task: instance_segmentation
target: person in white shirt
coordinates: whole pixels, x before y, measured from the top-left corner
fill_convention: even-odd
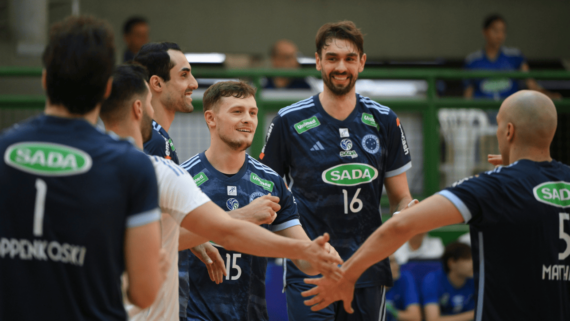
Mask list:
[[[401,265],[407,263],[411,259],[431,260],[429,259],[437,260],[441,257],[444,251],[444,246],[442,240],[437,237],[432,237],[425,233],[421,233],[416,235],[398,249],[394,254],[397,262]]]
[[[157,157],[149,156],[155,166],[160,196],[159,204],[163,214],[162,221],[162,246],[167,251],[172,263],[167,278],[160,291],[155,302],[150,307],[143,311],[128,303],[126,307],[132,320],[178,320],[178,276],[177,265],[173,263],[177,258],[179,225],[191,232],[183,239],[186,245],[198,245],[211,240],[227,248],[249,254],[268,257],[282,257],[305,260],[320,273],[336,278],[340,278],[340,270],[337,265],[343,262],[327,244],[329,238],[328,233],[312,241],[301,241],[276,235],[252,223],[232,218],[220,208],[211,202],[209,198],[198,188],[190,175],[180,167],[171,161]],[[138,65],[123,65],[118,67],[113,75],[113,85],[110,98],[102,105],[101,117],[107,129],[122,137],[132,137],[135,145],[142,150],[144,140],[149,139],[152,129],[151,123],[153,112],[151,101],[151,94],[146,83],[147,75],[145,68]],[[258,205],[257,209],[275,215],[274,210],[268,202]]]

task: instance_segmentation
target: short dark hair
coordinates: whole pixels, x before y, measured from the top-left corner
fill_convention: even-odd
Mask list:
[[[501,21],[505,23],[506,23],[506,21],[502,15],[498,14],[492,14],[485,17],[485,18],[483,22],[483,30],[485,30],[489,28],[495,21]]]
[[[448,264],[449,259],[456,261],[460,259],[468,259],[472,258],[472,255],[470,246],[466,244],[458,242],[452,242],[445,247],[445,250],[442,256],[442,260],[443,268],[447,275],[450,271]]]
[[[135,25],[140,24],[148,24],[148,20],[146,18],[139,16],[134,16],[132,17],[131,17],[124,23],[123,28],[123,35],[126,35],[130,33]]]
[[[361,31],[356,26],[352,21],[342,21],[334,23],[328,23],[320,27],[317,33],[316,38],[316,48],[317,52],[321,57],[321,52],[324,47],[328,46],[329,40],[336,39],[349,40],[355,45],[359,52],[360,56],[362,56],[364,52],[363,47],[363,35]]]
[[[159,43],[150,43],[143,45],[143,46],[134,58],[134,60],[147,68],[149,74],[149,78],[155,75],[159,76],[165,81],[170,81],[170,70],[174,67],[174,63],[171,62],[170,57],[167,51],[170,50],[176,50],[182,52],[180,48],[176,43],[168,42],[163,42]]]
[[[111,95],[103,102],[101,109],[100,116],[104,122],[117,122],[124,118],[124,113],[129,109],[124,106],[136,95],[148,94],[148,89],[146,84],[146,80],[148,77],[148,73],[145,67],[136,63],[129,63],[118,66],[113,74],[113,79]]]
[[[256,89],[246,83],[242,81],[225,81],[221,82],[218,82],[209,87],[205,92],[203,98],[203,107],[204,111],[210,110],[224,97],[247,98],[255,95]]]
[[[50,28],[49,42],[43,53],[42,59],[46,74],[47,95],[51,104],[61,104],[72,114],[83,115],[93,110],[104,98],[106,87],[115,65],[115,53],[114,38],[112,30],[107,22],[88,16],[73,16],[55,24]]]

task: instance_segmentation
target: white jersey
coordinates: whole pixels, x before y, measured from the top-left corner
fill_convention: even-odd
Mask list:
[[[162,236],[162,246],[168,254],[170,266],[167,277],[159,292],[155,301],[149,308],[142,310],[130,303],[126,306],[130,319],[134,321],[148,321],[152,320],[179,321],[179,310],[178,289],[179,285],[178,272],[178,244],[180,224],[187,214],[210,200],[197,186],[188,172],[169,160],[156,156],[149,156],[154,166],[158,182],[160,208],[163,214],[161,222]]]

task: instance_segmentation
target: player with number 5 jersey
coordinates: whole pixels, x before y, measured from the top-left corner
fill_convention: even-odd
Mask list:
[[[362,35],[353,23],[345,22],[323,25],[317,35],[317,69],[321,71],[325,86],[322,93],[281,109],[269,127],[266,144],[260,156],[262,162],[286,178],[298,205],[301,223],[310,238],[314,238],[325,232],[331,233],[331,243],[343,259],[348,259],[381,224],[380,200],[385,182],[392,212],[406,206],[411,201],[405,173],[412,166],[410,153],[402,125],[396,115],[391,109],[355,92],[354,84],[359,72],[363,70],[366,57],[362,48]],[[369,268],[359,280],[357,285],[360,289],[360,310],[354,320],[383,318],[385,286],[392,286],[392,280],[389,263],[387,259]],[[346,320],[345,313],[332,308],[328,311],[314,312],[304,306],[299,292],[307,289],[303,281],[307,276],[296,267],[288,262],[286,269],[288,310],[290,320]]]

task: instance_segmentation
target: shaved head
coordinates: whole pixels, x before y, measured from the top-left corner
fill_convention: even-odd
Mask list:
[[[557,125],[557,114],[555,106],[551,99],[538,91],[524,90],[516,93],[508,97],[501,106],[497,118],[498,126],[497,135],[499,142],[499,147],[504,159],[505,157],[504,152],[508,153],[507,149],[509,144],[521,149],[525,149],[548,150],[554,136]],[[508,134],[512,135],[510,141],[506,138]]]

